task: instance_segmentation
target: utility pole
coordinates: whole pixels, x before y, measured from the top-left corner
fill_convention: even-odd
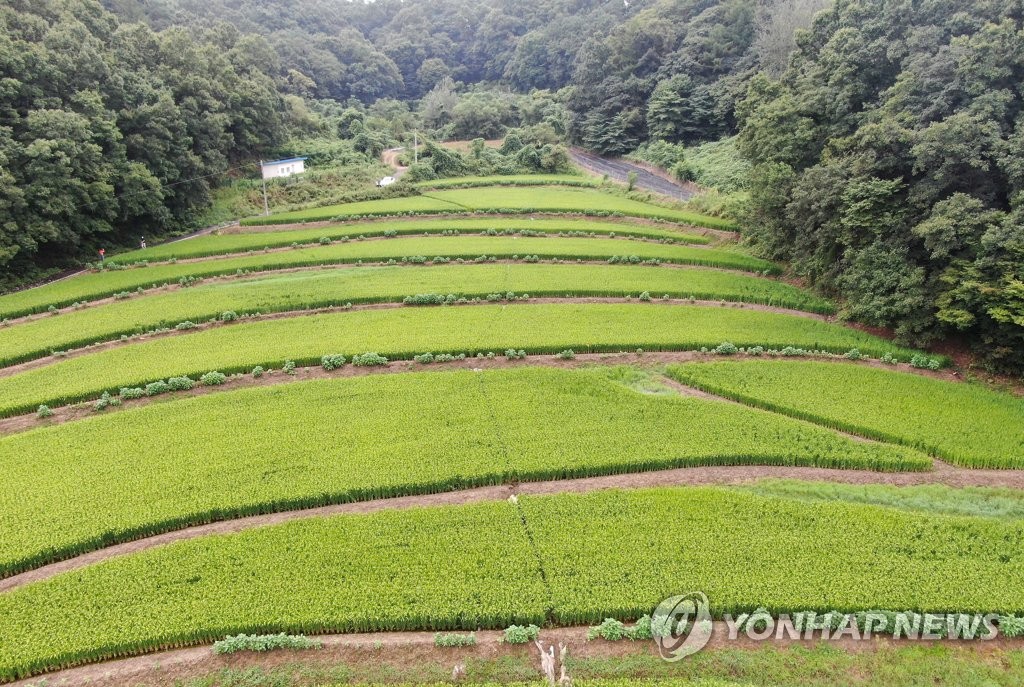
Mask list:
[[[418,131],[414,131],[414,164],[418,164]]]
[[[261,175],[263,196],[264,204],[264,216],[269,216],[269,206],[267,193],[266,180],[265,176],[263,172],[264,167],[262,159],[260,161],[260,171]]]

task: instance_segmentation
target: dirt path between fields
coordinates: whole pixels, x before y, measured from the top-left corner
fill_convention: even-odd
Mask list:
[[[132,345],[141,342],[193,334],[217,327],[234,326],[240,324],[306,317],[317,315],[370,310],[380,310],[415,307],[464,307],[497,306],[511,307],[542,304],[605,304],[642,303],[636,299],[627,299],[623,297],[584,297],[576,298],[532,297],[524,301],[508,301],[492,302],[484,300],[449,306],[410,306],[400,302],[390,302],[359,304],[350,307],[338,306],[262,314],[258,316],[248,316],[232,322],[203,322],[190,329],[184,330],[171,329],[157,333],[131,336],[124,340],[118,338],[64,351],[59,355],[51,355],[0,368],[0,379],[104,350]],[[798,310],[758,304],[715,300],[665,299],[657,298],[644,305],[654,306],[681,305],[712,308],[732,308],[782,314],[828,322],[834,321],[832,317]]]
[[[277,669],[305,670],[307,674],[342,666],[379,671],[381,675],[394,674],[415,675],[419,670],[448,675],[458,665],[500,660],[503,656],[524,659],[538,671],[533,681],[543,680],[537,646],[533,644],[511,645],[501,642],[501,631],[475,631],[476,645],[471,647],[441,648],[434,646],[434,634],[429,632],[398,632],[318,635],[323,648],[303,651],[244,652],[228,655],[215,655],[209,645],[194,646],[71,668],[12,683],[12,687],[46,686],[51,687],[122,687],[129,684],[156,687],[178,686],[189,681],[208,677],[227,669],[239,672],[257,668],[266,671]],[[569,658],[625,658],[644,655],[657,656],[657,649],[652,641],[623,641],[587,640],[587,627],[542,628],[538,638],[545,650],[553,646],[557,657],[561,646],[567,647]],[[820,645],[821,639],[779,639],[768,641],[754,641],[742,633],[734,640],[728,639],[728,625],[716,620],[710,641],[703,650],[707,653],[726,649],[751,651],[785,647],[813,648]],[[924,642],[928,646],[940,645],[980,657],[1024,648],[1024,640],[1001,637],[989,641],[935,640]],[[877,636],[868,641],[858,641],[846,636],[825,642],[833,649],[852,653],[871,652],[920,644],[911,640]],[[556,676],[562,663],[556,659]]]

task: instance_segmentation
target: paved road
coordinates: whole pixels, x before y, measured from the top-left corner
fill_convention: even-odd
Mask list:
[[[647,170],[642,167],[620,159],[607,159],[579,149],[571,149],[570,154],[573,162],[587,170],[602,175],[607,174],[610,178],[624,183],[628,181],[628,176],[631,172],[637,174],[637,188],[667,196],[676,200],[685,201],[697,195],[696,189],[689,184],[685,185],[670,181]]]

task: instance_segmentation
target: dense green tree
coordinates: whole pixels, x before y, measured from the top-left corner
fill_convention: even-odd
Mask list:
[[[1020,125],[1024,104],[1024,9],[1017,0],[912,4],[896,0],[837,0],[832,8],[818,15],[810,32],[798,38],[798,50],[777,82],[760,76],[751,82],[748,100],[739,107],[742,151],[754,164],[749,237],[766,255],[791,261],[797,272],[847,298],[849,314],[869,323],[894,328],[904,340],[921,343],[958,333],[975,343],[995,367],[1024,370],[1024,330],[1021,315],[1024,155]]]
[[[71,263],[99,247],[135,242],[139,233],[158,234],[185,226],[208,200],[210,184],[217,174],[275,144],[282,136],[284,106],[273,79],[258,66],[273,59],[265,40],[243,38],[230,24],[212,25],[199,38],[179,29],[157,34],[142,24],[121,25],[94,0],[16,0],[0,8],[0,238],[0,286],[9,286]]]

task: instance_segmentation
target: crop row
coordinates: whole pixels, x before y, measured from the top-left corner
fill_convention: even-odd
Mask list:
[[[59,307],[187,279],[235,274],[241,271],[266,271],[323,265],[383,262],[411,257],[429,261],[438,255],[450,260],[472,261],[482,256],[515,259],[531,256],[546,259],[605,261],[617,256],[634,256],[639,260],[652,260],[666,263],[728,268],[748,271],[777,273],[778,268],[771,263],[728,249],[705,248],[614,239],[467,236],[451,237],[432,236],[376,241],[340,243],[273,253],[260,253],[198,262],[160,265],[86,274],[0,297],[0,317],[9,318],[44,311],[51,306]]]
[[[983,468],[1024,468],[1024,399],[975,384],[955,383],[921,376],[866,367],[816,362],[745,362],[684,365],[671,367],[670,374],[680,380],[735,400],[850,432],[912,446],[964,466]]]
[[[822,313],[834,312],[832,304],[786,283],[718,271],[695,269],[652,269],[640,266],[550,265],[523,265],[512,268],[497,264],[432,266],[414,270],[400,267],[370,267],[296,273],[214,283],[166,292],[155,292],[0,328],[0,367],[44,356],[55,350],[64,350],[187,322],[203,322],[229,311],[245,314],[309,310],[353,303],[398,302],[417,294],[449,294],[470,299],[496,293],[514,292],[539,297],[622,297],[647,292],[663,297],[755,303]]]
[[[0,466],[6,487],[0,495],[0,575],[129,539],[192,524],[252,514],[407,494],[430,493],[514,481],[560,479],[690,466],[728,464],[797,465],[891,471],[929,469],[927,457],[908,448],[859,443],[809,424],[736,405],[688,398],[642,395],[612,381],[605,372],[521,368],[494,372],[415,373],[308,382],[230,392],[154,405],[0,439]],[[68,482],[68,456],[73,456],[75,480]]]
[[[811,318],[744,309],[680,305],[616,304],[564,304],[560,303],[450,308],[395,308],[314,315],[236,324],[87,353],[0,379],[0,418],[36,410],[39,404],[60,405],[97,397],[104,391],[115,393],[122,387],[142,386],[155,380],[184,375],[195,376],[214,369],[229,373],[247,371],[254,366],[280,367],[287,359],[301,365],[318,364],[324,354],[377,351],[391,360],[408,360],[424,352],[477,354],[514,348],[530,354],[558,353],[570,348],[577,353],[696,350],[730,341],[737,346],[781,349],[790,346],[840,353],[855,347],[875,358],[889,351],[904,354],[903,349],[872,335]]]
[[[332,241],[362,237],[389,237],[438,234],[514,234],[528,236],[574,237],[583,236],[656,239],[691,244],[708,244],[710,238],[676,229],[626,223],[577,219],[545,219],[471,218],[467,219],[417,219],[363,223],[344,223],[323,227],[277,231],[245,231],[234,233],[212,234],[160,245],[117,255],[114,260],[123,264],[146,261],[207,257],[248,251],[317,243],[325,238]]]
[[[883,608],[939,612],[1024,612],[1024,533],[1019,525],[980,518],[917,515],[880,507],[835,503],[811,504],[714,488],[680,488],[520,498],[518,504],[496,503],[307,520],[230,535],[182,542],[63,575],[0,596],[0,680],[23,677],[46,669],[179,645],[207,643],[227,635],[405,630],[471,630],[525,623],[583,624],[613,616],[626,621],[650,612],[664,597],[696,591],[707,593],[714,615],[766,609],[772,613],[812,610],[849,612]]]
[[[526,188],[506,187],[489,187],[430,192],[421,196],[343,204],[314,208],[243,220],[242,225],[267,225],[343,219],[411,214],[437,214],[483,212],[506,214],[580,213],[595,216],[624,216],[663,220],[721,229],[734,229],[734,224],[726,220],[698,214],[694,212],[663,207],[603,192],[596,189],[547,186]]]

